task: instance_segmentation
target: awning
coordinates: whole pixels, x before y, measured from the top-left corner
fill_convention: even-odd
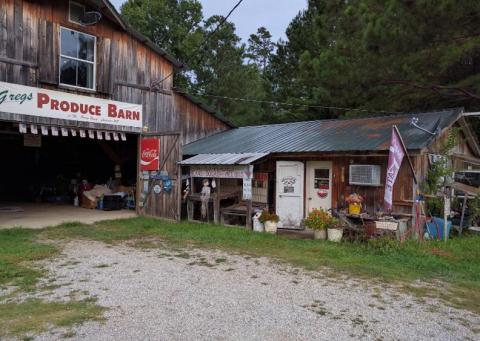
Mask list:
[[[248,165],[268,155],[270,153],[227,153],[223,154],[199,154],[195,156],[180,162],[181,165]]]

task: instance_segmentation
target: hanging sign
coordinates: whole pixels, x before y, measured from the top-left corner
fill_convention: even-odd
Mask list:
[[[402,147],[401,138],[395,127],[391,129],[392,131],[391,143],[389,151],[389,156],[387,170],[385,190],[384,201],[385,208],[387,212],[392,211],[393,199],[393,188],[400,168],[404,157],[405,156],[405,152]]]
[[[248,165],[248,170],[244,172],[243,177],[243,200],[251,200],[252,198],[252,185],[253,171],[253,167],[251,164],[249,167]]]
[[[129,127],[142,128],[142,105],[121,102],[109,100],[88,96],[83,96],[69,93],[38,88],[3,82],[0,82],[0,112],[4,112],[17,114],[85,122]]]
[[[204,166],[191,166],[190,173],[190,177],[213,178],[224,178],[243,179],[245,174],[249,171],[249,166],[228,166],[206,165]]]
[[[146,138],[141,140],[140,168],[141,171],[155,171],[159,170],[160,144],[160,140],[157,138]]]
[[[24,146],[27,147],[41,147],[41,135],[28,134],[24,134],[26,135],[23,135],[24,139]]]

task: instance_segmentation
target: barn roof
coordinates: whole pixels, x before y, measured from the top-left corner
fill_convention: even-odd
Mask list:
[[[434,136],[413,126],[410,122],[414,116],[418,118],[418,125],[429,131],[442,130],[448,128],[461,117],[464,109],[448,109],[439,111],[423,113],[416,113],[349,119],[322,120],[243,127],[223,132],[194,142],[184,147],[184,155],[234,153],[284,153],[307,152],[334,152],[357,151],[385,151],[389,149],[391,134],[391,126],[396,125],[400,131],[408,150],[422,149],[430,144]]]

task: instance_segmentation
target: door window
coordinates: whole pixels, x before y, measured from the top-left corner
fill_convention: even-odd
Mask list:
[[[328,169],[315,169],[314,172],[314,188],[317,189],[329,189],[330,175],[330,170]]]

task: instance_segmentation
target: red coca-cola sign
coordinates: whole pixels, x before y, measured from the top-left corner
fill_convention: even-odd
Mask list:
[[[160,140],[157,138],[148,138],[146,139],[142,139],[141,142],[140,168],[141,171],[154,171],[159,170],[160,148]]]

